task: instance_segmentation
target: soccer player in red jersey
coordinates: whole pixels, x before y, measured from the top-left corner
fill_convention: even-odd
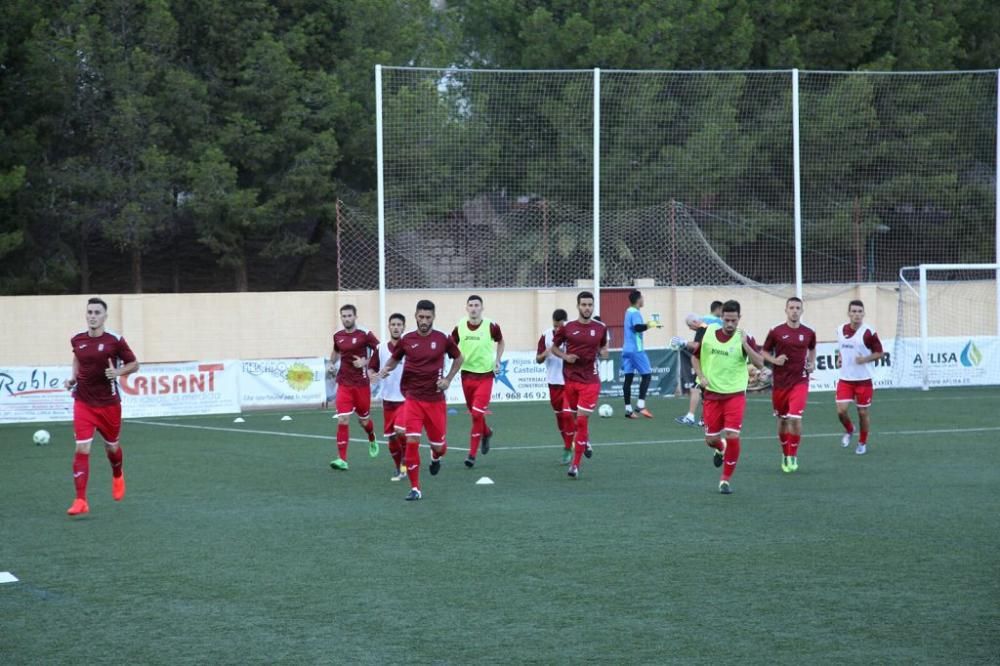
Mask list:
[[[70,515],[87,514],[89,510],[86,493],[89,475],[89,457],[95,429],[105,441],[105,450],[112,469],[112,498],[120,502],[125,496],[125,481],[123,471],[123,454],[119,439],[121,427],[121,404],[117,378],[136,372],[139,368],[136,357],[123,337],[105,329],[107,305],[101,298],[88,299],[86,311],[87,330],[71,337],[71,347],[74,355],[71,378],[64,382],[65,388],[72,390],[74,398],[73,423],[76,443],[73,470],[76,498],[66,513]]]
[[[556,332],[566,323],[568,316],[565,310],[560,308],[555,310],[552,316],[553,326],[545,331],[539,339],[536,352],[536,363],[545,365],[551,406],[555,414],[557,428],[563,440],[564,448],[562,464],[566,465],[571,462],[573,451],[573,439],[576,427],[573,415],[566,404],[564,395],[565,381],[563,374],[564,362],[552,352],[553,340]]]
[[[372,383],[380,382],[383,413],[383,432],[388,442],[388,448],[394,464],[394,472],[391,481],[399,481],[407,477],[403,457],[405,449],[405,421],[404,398],[401,391],[401,380],[404,365],[398,365],[385,379],[379,380],[379,371],[386,364],[399,344],[405,328],[405,317],[398,312],[389,316],[388,325],[390,340],[379,345],[377,353],[372,355],[368,366]]]
[[[600,380],[597,363],[598,356],[608,358],[607,343],[608,339],[606,325],[593,319],[594,305],[594,295],[587,291],[581,291],[577,297],[578,319],[563,326],[555,332],[550,349],[552,354],[563,360],[563,371],[565,382],[564,392],[566,404],[575,421],[574,447],[573,458],[567,474],[574,479],[578,478],[581,456],[592,457],[592,449],[589,438],[589,418],[596,407],[600,389]]]
[[[483,301],[480,295],[470,295],[467,300],[466,308],[467,316],[462,318],[453,330],[451,336],[461,351],[464,360],[461,375],[462,388],[471,420],[469,452],[465,462],[466,467],[473,467],[481,444],[483,456],[489,453],[492,432],[485,420],[491,398],[495,374],[499,374],[504,348],[503,335],[498,324],[483,317]]]
[[[856,405],[860,423],[860,437],[855,453],[861,455],[866,454],[870,424],[870,408],[874,392],[870,363],[881,359],[884,355],[882,344],[874,328],[864,323],[865,309],[862,300],[851,300],[848,310],[849,321],[839,327],[837,332],[840,367],[836,395],[837,414],[845,430],[842,440],[842,447],[850,446],[854,428],[847,410],[852,402]]]
[[[719,493],[732,494],[730,482],[740,454],[740,435],[746,402],[746,390],[748,385],[747,358],[758,368],[763,367],[763,359],[755,348],[753,338],[738,328],[741,315],[739,302],[729,299],[722,306],[722,325],[712,324],[707,327],[691,360],[703,392],[703,416],[707,445],[715,450],[713,462],[716,467],[723,467],[719,485]]]
[[[405,334],[378,375],[384,379],[405,359],[401,383],[402,392],[405,397],[406,433],[405,461],[412,489],[405,499],[409,501],[420,500],[422,496],[419,478],[420,455],[418,445],[425,429],[431,449],[430,475],[436,475],[440,469],[440,460],[446,453],[447,410],[445,393],[464,362],[461,353],[451,337],[433,328],[435,304],[428,300],[421,300],[417,302],[415,315],[417,330]],[[448,375],[443,376],[445,354],[453,359]]]
[[[336,375],[337,387],[335,401],[338,423],[336,439],[339,456],[330,462],[331,468],[346,471],[348,467],[347,458],[349,439],[349,422],[351,413],[355,413],[369,440],[369,455],[376,458],[379,450],[370,416],[371,390],[367,369],[369,352],[377,353],[379,342],[372,332],[360,330],[357,326],[355,306],[350,304],[340,307],[340,315],[343,328],[334,333],[334,343],[329,364],[334,365],[340,358],[340,367]]]
[[[769,331],[762,348],[762,355],[765,361],[773,364],[772,406],[778,422],[778,438],[781,444],[783,454],[781,468],[785,473],[797,471],[797,452],[801,439],[803,414],[808,400],[809,375],[815,367],[816,347],[816,331],[801,323],[804,302],[796,297],[787,298],[785,309],[786,321],[774,327]]]

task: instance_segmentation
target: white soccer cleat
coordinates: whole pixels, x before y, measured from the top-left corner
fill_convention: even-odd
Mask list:
[[[866,445],[864,444],[858,444],[856,449],[855,452],[857,455],[864,455],[866,452]]]
[[[842,447],[846,448],[850,446],[852,438],[852,433],[845,433],[842,437],[841,441]]]

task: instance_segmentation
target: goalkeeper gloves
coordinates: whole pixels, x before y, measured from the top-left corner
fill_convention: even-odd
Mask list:
[[[679,348],[686,345],[686,340],[679,336],[673,336],[670,341],[671,346],[675,348]]]

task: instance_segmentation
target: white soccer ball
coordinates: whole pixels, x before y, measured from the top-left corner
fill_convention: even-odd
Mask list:
[[[600,417],[605,418],[612,417],[614,412],[612,407],[608,404],[601,404],[598,411]]]
[[[39,446],[48,444],[50,441],[50,433],[45,430],[39,430],[34,433],[33,438],[34,443]]]

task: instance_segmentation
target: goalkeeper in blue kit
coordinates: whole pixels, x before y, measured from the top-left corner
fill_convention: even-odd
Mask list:
[[[629,294],[630,307],[626,311],[624,319],[624,338],[622,348],[622,371],[625,375],[623,389],[623,395],[625,407],[625,419],[635,419],[640,417],[653,418],[652,414],[646,407],[645,399],[651,379],[651,365],[644,347],[643,334],[647,329],[661,326],[655,319],[645,322],[640,310],[645,305],[642,293],[638,290],[632,290]],[[633,410],[631,395],[632,384],[635,372],[639,374],[640,380],[637,410]]]

